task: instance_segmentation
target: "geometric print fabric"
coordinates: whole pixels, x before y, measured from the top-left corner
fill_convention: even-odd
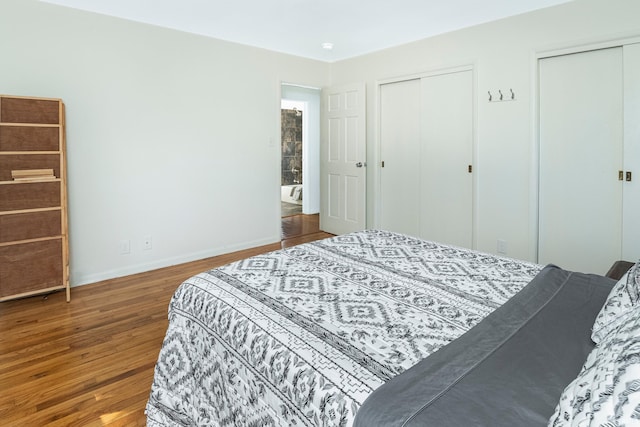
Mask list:
[[[640,425],[640,305],[622,315],[623,320],[598,343],[588,356],[579,374],[564,390],[554,413],[548,422],[549,427],[572,426],[614,426],[619,427]]]
[[[542,268],[538,265],[426,241],[391,232],[368,230],[293,247],[233,263],[190,278],[177,290],[170,305],[170,323],[157,364],[150,398],[147,406],[148,426],[187,422],[195,425],[350,425],[360,405],[374,389],[464,333],[525,286]]]

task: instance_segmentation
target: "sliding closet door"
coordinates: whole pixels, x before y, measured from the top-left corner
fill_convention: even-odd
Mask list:
[[[624,172],[631,173],[630,181],[625,181],[623,185],[623,234],[622,259],[632,261],[640,260],[640,43],[624,46],[624,94],[625,98],[624,109],[625,142],[624,147]]]
[[[539,263],[554,263],[566,269],[604,274],[615,260],[621,258],[622,184],[618,179],[623,157],[623,65],[622,48],[613,48],[541,59],[539,63],[540,163],[539,178]]]
[[[426,77],[422,79],[421,100],[421,129],[420,180],[422,197],[420,207],[420,236],[426,239],[469,248],[472,246],[473,190],[473,180],[471,171],[473,147],[473,83],[471,70]]]
[[[419,174],[420,168],[419,146],[420,138],[420,80],[416,79],[381,85],[380,90],[380,114],[381,160],[384,162],[381,169],[381,197],[380,228],[417,236],[420,228],[418,223],[420,202]]]
[[[471,70],[464,70],[382,85],[380,91],[381,178],[381,228],[421,237],[430,240],[472,248],[473,182],[469,168],[472,163],[473,143],[473,79]]]

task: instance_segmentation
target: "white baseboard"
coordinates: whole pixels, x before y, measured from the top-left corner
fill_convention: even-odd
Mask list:
[[[85,274],[75,275],[71,271],[71,287],[81,286],[96,283],[102,281],[131,275],[180,264],[199,260],[225,254],[275,243],[280,241],[280,236],[276,236],[268,238],[210,249],[205,251],[196,252],[169,258],[160,259],[150,262],[131,265],[122,268],[114,269],[92,274]]]

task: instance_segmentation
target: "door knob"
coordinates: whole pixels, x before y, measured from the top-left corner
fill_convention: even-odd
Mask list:
[[[364,166],[362,162],[357,162],[355,166],[358,168],[360,168]]]

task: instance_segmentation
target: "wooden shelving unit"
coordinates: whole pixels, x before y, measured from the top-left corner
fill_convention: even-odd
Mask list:
[[[0,301],[46,293],[65,289],[67,303],[70,299],[65,147],[64,104],[60,99],[25,97],[0,95]]]

